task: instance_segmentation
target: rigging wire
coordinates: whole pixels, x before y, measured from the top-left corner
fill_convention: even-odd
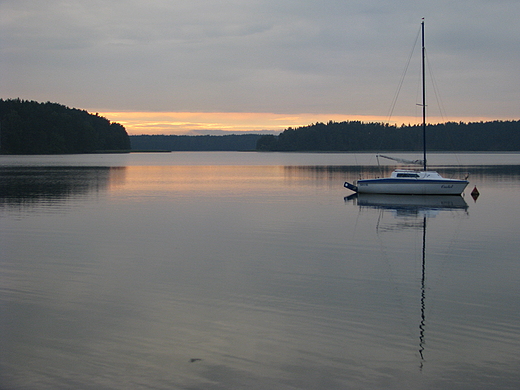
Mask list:
[[[419,28],[407,60],[405,67],[403,71],[395,93],[393,98],[391,104],[387,117],[386,125],[389,125],[395,109],[402,87],[403,87],[405,78],[407,73],[416,48],[418,45],[419,38],[421,35],[421,28]],[[384,136],[380,138],[380,142],[378,150],[382,150],[382,146],[384,142]]]
[[[444,107],[440,98],[439,89],[436,82],[436,79],[433,74],[433,70],[431,65],[430,64],[426,49],[425,50],[425,55],[427,66],[428,71],[433,89],[434,95],[436,99],[437,105],[438,106],[442,122],[445,122],[446,115],[446,111]]]
[[[430,64],[429,59],[427,55],[427,51],[425,49],[425,56],[428,70],[430,78],[433,91],[439,111],[441,118],[443,124],[447,123],[446,119],[447,115],[440,95],[439,90],[436,79],[433,73],[433,68]],[[460,167],[462,164],[457,153],[456,152],[455,156],[457,163]],[[448,133],[448,139],[453,149],[453,140],[450,133]]]
[[[406,64],[396,91],[393,98],[390,110],[389,111],[387,122],[389,124],[399,96],[402,87],[404,83],[404,80],[406,75],[412,58],[416,47],[417,47],[417,42],[418,42],[421,30],[419,29],[418,33],[417,34]]]

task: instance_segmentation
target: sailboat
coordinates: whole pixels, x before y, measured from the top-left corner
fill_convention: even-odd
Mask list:
[[[460,195],[469,183],[467,180],[444,178],[437,172],[427,170],[426,149],[426,104],[425,81],[425,59],[424,18],[421,24],[422,46],[422,125],[423,147],[423,161],[422,159],[423,170],[397,169],[393,171],[390,177],[370,179],[363,179],[353,183],[345,182],[344,187],[355,192],[360,193],[395,194],[426,195]]]

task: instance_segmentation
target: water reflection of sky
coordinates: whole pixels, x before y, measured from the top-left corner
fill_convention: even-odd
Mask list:
[[[519,184],[518,174],[482,172],[481,196],[475,202],[468,196],[462,199],[468,207],[449,209],[436,206],[403,213],[394,208],[366,207],[343,199],[349,192],[341,186],[348,176],[358,172],[347,167],[190,165],[186,166],[130,165],[123,169],[63,172],[62,179],[70,186],[52,201],[60,207],[73,199],[75,207],[56,213],[45,213],[46,197],[32,199],[33,212],[21,219],[1,210],[2,250],[0,303],[7,319],[2,326],[10,337],[2,339],[2,388],[124,388],[135,387],[176,388],[278,388],[514,388],[518,383],[520,303],[518,249],[519,212],[513,188]],[[419,356],[421,323],[422,227],[427,216],[423,359]],[[190,364],[191,357],[203,359]]]

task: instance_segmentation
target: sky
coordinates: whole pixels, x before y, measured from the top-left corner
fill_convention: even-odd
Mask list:
[[[520,119],[520,0],[510,0],[217,0],[0,0],[0,97],[53,102],[99,114],[124,125],[130,134],[194,134],[268,130],[277,131],[318,122],[352,120],[415,123],[420,120],[418,88],[420,49],[412,51],[424,16],[428,70],[428,117],[430,122]],[[398,88],[406,68],[405,82]]]

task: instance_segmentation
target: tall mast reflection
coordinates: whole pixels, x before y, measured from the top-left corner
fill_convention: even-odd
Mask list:
[[[425,315],[425,283],[426,271],[425,273],[426,265],[426,230],[427,218],[424,214],[423,219],[422,249],[422,263],[421,286],[421,320],[419,326],[419,352],[421,360],[420,363],[420,370],[422,371],[424,364],[424,357],[425,331],[426,320]]]
[[[422,219],[421,223],[399,224],[400,228],[422,229],[421,267],[420,290],[419,346],[418,350],[420,362],[419,363],[419,370],[422,371],[425,363],[426,327],[426,245],[427,219],[434,217],[441,211],[460,210],[466,212],[468,208],[467,202],[460,196],[432,196],[426,195],[422,196],[406,195],[364,194],[355,194],[345,198],[346,203],[351,201],[361,208],[376,209],[380,211],[388,211],[393,212],[396,218],[412,218],[416,220]],[[379,214],[378,225],[381,217]]]

